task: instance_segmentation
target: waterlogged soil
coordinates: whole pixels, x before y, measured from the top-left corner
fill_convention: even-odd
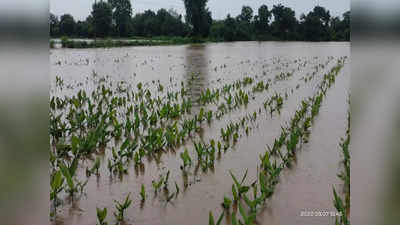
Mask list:
[[[97,88],[97,80],[103,78],[108,82],[123,82],[129,87],[135,87],[140,81],[154,93],[159,95],[152,81],[158,82],[170,91],[177,91],[182,82],[189,87],[189,94],[193,101],[199,97],[201,92],[209,88],[217,88],[248,76],[254,78],[255,82],[271,79],[272,83],[269,90],[256,94],[246,107],[241,107],[226,114],[219,120],[214,120],[209,125],[205,124],[194,140],[220,139],[220,129],[231,122],[238,122],[240,118],[255,111],[260,112],[255,121],[248,124],[251,128],[248,135],[240,131],[238,141],[233,148],[218,154],[214,168],[205,172],[194,165],[184,172],[181,168],[182,161],[179,155],[186,147],[195,163],[196,155],[190,140],[183,146],[164,152],[157,157],[146,157],[142,166],[128,165],[128,174],[122,176],[112,175],[107,168],[107,161],[111,156],[110,149],[121,144],[113,141],[108,144],[105,153],[101,156],[100,176],[91,176],[82,196],[72,200],[65,195],[63,204],[57,208],[57,214],[53,224],[69,224],[92,225],[97,223],[96,208],[108,208],[107,222],[114,224],[115,200],[122,201],[130,193],[133,200],[131,207],[125,213],[125,224],[168,225],[194,225],[207,224],[210,210],[217,218],[223,211],[221,205],[224,196],[232,197],[231,190],[232,180],[229,171],[241,177],[248,168],[247,182],[251,183],[256,179],[259,157],[280,133],[281,127],[289,121],[303,99],[314,94],[324,74],[330,70],[341,56],[349,56],[349,43],[256,42],[240,42],[197,45],[151,47],[138,47],[103,49],[63,49],[51,50],[51,96],[72,96],[82,89],[89,93]],[[283,171],[273,196],[267,200],[265,207],[257,213],[257,224],[334,224],[334,217],[301,217],[302,211],[335,211],[333,204],[332,186],[340,187],[341,180],[335,175],[339,172],[341,155],[339,145],[340,139],[345,133],[348,106],[347,102],[349,86],[349,60],[347,60],[321,107],[320,114],[314,122],[311,131],[310,141],[303,146],[291,168]],[[263,109],[264,100],[276,93],[288,94],[280,113],[271,115]],[[169,193],[154,193],[151,182],[170,171],[169,184]],[[85,169],[93,164],[93,160],[87,159],[79,165],[78,179],[86,180]],[[290,78],[275,82],[274,77],[282,73],[294,73]],[[179,194],[170,201],[166,202],[166,196],[176,191],[174,181],[180,188]],[[313,73],[319,64],[325,65],[317,70],[314,78],[305,83],[302,78]],[[146,187],[147,200],[141,203],[140,190],[142,183]],[[56,76],[64,81],[64,88],[56,88]],[[191,113],[198,113],[199,107],[194,105]],[[230,224],[228,213],[222,224]],[[211,104],[206,109],[216,109]],[[117,84],[113,83],[112,88],[117,89]]]

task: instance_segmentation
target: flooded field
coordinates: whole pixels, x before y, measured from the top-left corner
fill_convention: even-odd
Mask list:
[[[342,195],[343,183],[337,176],[341,169],[342,154],[339,143],[346,134],[347,125],[350,72],[350,43],[255,42],[239,42],[197,45],[95,49],[51,49],[50,131],[51,147],[50,165],[52,178],[51,193],[51,224],[74,224],[87,225],[102,224],[190,225],[213,224],[233,224],[240,220],[244,224],[335,224],[335,216],[303,216],[303,212],[312,211],[337,212],[333,202],[332,186]]]

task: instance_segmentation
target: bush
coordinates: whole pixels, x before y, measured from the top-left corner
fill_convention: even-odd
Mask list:
[[[62,37],[61,38],[62,47],[67,47],[68,46],[70,41],[68,37],[64,36]]]
[[[192,37],[191,36],[190,41],[193,43],[204,43],[205,41],[202,37],[196,36]]]

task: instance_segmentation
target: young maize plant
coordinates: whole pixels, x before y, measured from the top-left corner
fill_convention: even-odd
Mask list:
[[[347,126],[346,133],[346,137],[341,139],[341,143],[339,144],[341,148],[344,158],[342,162],[345,170],[338,174],[338,176],[344,183],[344,200],[338,195],[334,187],[333,188],[334,200],[333,200],[335,208],[336,208],[340,215],[340,216],[336,218],[335,225],[349,225],[350,223],[349,217],[350,209],[350,154],[349,150],[350,138],[350,111],[348,111]]]
[[[209,212],[209,225],[220,225],[222,221],[224,214],[224,213],[221,214],[216,223],[215,222],[212,212]]]
[[[151,157],[181,146],[189,138],[196,138],[205,122],[209,124],[240,107],[244,108],[263,92],[269,90],[270,86],[281,80],[287,80],[293,76],[293,72],[278,74],[274,80],[263,81],[258,78],[246,77],[214,89],[208,88],[200,94],[200,99],[193,101],[182,81],[180,91],[164,93],[168,88],[159,82],[151,81],[156,88],[151,88],[148,84],[138,83],[135,91],[133,86],[118,82],[113,88],[113,82],[108,83],[108,77],[96,79],[97,85],[91,94],[81,90],[71,97],[52,97],[50,101],[50,135],[55,147],[51,150],[50,159],[52,170],[50,199],[54,202],[54,209],[58,204],[58,197],[63,191],[72,198],[77,197],[77,193],[82,193],[87,182],[78,181],[77,175],[78,161],[96,158],[92,166],[85,169],[88,180],[92,174],[100,175],[101,160],[99,154],[111,155],[111,158],[106,158],[111,175],[117,173],[121,176],[128,173],[130,163],[133,159],[136,165],[144,166],[143,157]],[[231,172],[234,183],[232,187],[233,201],[238,205],[243,220],[231,220],[240,224],[252,224],[255,217],[254,213],[262,202],[271,195],[283,166],[271,161],[269,155],[263,157],[265,162],[256,182],[250,185],[244,185],[247,170],[240,183]],[[199,164],[204,171],[214,167],[215,152],[219,158],[223,148],[224,152],[240,140],[242,128],[249,135],[249,124],[260,118],[261,110],[256,110],[235,123],[231,122],[221,130],[222,141],[198,142],[193,140]],[[283,145],[294,154],[303,135],[310,125],[311,120],[303,127],[295,126],[291,129],[287,128],[274,145],[270,155],[279,156],[288,162],[292,159],[282,151]],[[163,187],[166,194],[166,202],[170,202],[174,196],[178,196],[179,186],[175,183],[176,193],[169,193],[168,189],[170,172],[156,181],[151,181],[156,194]],[[280,113],[284,100],[283,95],[275,93],[264,105],[267,111]],[[129,193],[124,202],[117,202],[114,215],[119,223],[123,222],[125,212],[132,202]],[[186,148],[180,155],[183,162],[182,169],[185,175],[187,170],[192,164],[192,160]],[[99,225],[106,224],[107,209],[96,209]],[[326,84],[320,86],[324,91],[334,83],[335,76],[325,76]],[[223,208],[229,209],[232,204],[231,198],[224,196]],[[147,198],[143,183],[139,192],[143,203]],[[200,111],[196,115],[191,113],[193,103],[200,105]],[[56,87],[63,88],[64,84],[60,77],[56,77]],[[247,204],[250,210],[249,216],[243,209],[242,202]],[[316,99],[316,113],[322,100]],[[212,213],[210,214],[209,224],[215,223]],[[217,108],[216,110],[206,110],[211,104]],[[253,198],[246,196],[253,189]],[[222,213],[216,224],[220,224],[223,217]],[[337,67],[331,73],[341,70]],[[149,90],[157,90],[156,94]],[[93,72],[93,78],[98,76]],[[187,187],[187,180],[183,186]],[[285,101],[288,95],[286,90]]]
[[[119,202],[115,200],[116,205],[115,206],[117,210],[118,211],[114,212],[114,215],[118,223],[122,222],[124,219],[124,214],[126,210],[127,209],[129,208],[132,202],[132,200],[130,200],[130,192],[125,199],[124,202]]]
[[[97,213],[97,217],[99,224],[97,225],[108,225],[108,224],[105,220],[105,219],[107,215],[107,208],[102,209],[98,208],[96,208]]]
[[[264,203],[266,199],[270,197],[274,192],[275,187],[279,180],[280,173],[284,167],[289,167],[294,158],[299,146],[307,140],[309,133],[310,124],[318,113],[323,99],[323,94],[328,89],[324,86],[330,87],[334,80],[331,76],[336,77],[338,74],[343,63],[340,59],[337,66],[330,72],[328,76],[324,76],[318,91],[313,97],[302,101],[300,109],[296,111],[287,128],[283,128],[279,139],[275,139],[274,145],[272,149],[268,146],[268,150],[260,157],[261,163],[258,175],[258,179],[249,186],[243,184],[247,175],[247,169],[240,183],[230,171],[234,184],[232,184],[232,193],[234,201],[238,203],[239,207],[239,211],[243,219],[243,221],[237,219],[233,212],[231,222],[234,224],[253,225],[256,217],[257,206]],[[335,203],[335,207],[345,215],[346,211],[345,206],[342,201],[337,195],[334,189]],[[347,217],[342,217],[335,223],[349,225]],[[225,209],[229,208],[229,199],[225,196],[222,205]],[[253,188],[253,200],[246,195],[250,188]],[[243,208],[241,200],[244,200],[249,209],[249,213]],[[272,157],[278,155],[282,163],[278,164],[276,159]],[[226,137],[226,131],[221,129],[222,136]],[[286,146],[286,152],[282,152],[282,146]],[[257,183],[260,185],[260,192],[258,192]],[[257,193],[261,193],[259,197]],[[343,145],[346,149],[346,144]]]
[[[142,202],[144,202],[146,200],[146,196],[145,187],[143,183],[141,186],[141,189],[140,194]]]

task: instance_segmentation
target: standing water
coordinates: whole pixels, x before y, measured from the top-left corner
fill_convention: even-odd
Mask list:
[[[132,159],[124,165],[125,173],[109,171],[110,159],[115,159],[114,152],[121,149],[126,138],[138,144],[134,154],[144,147],[146,142],[142,138],[152,129],[141,127],[138,133],[127,137],[123,133],[119,139],[111,138],[104,148],[97,145],[95,151],[79,160],[76,176],[78,181],[87,182],[79,193],[72,197],[65,191],[60,192],[53,224],[73,224],[92,225],[97,223],[96,208],[108,208],[106,220],[112,224],[116,222],[113,212],[117,211],[115,201],[122,202],[130,192],[132,203],[124,214],[124,224],[169,225],[194,225],[207,224],[210,210],[216,219],[225,211],[222,224],[231,224],[231,212],[235,209],[224,210],[221,205],[225,197],[233,199],[231,171],[240,180],[247,170],[246,185],[257,181],[261,155],[279,138],[282,127],[288,125],[296,110],[300,108],[302,100],[314,96],[325,76],[337,63],[339,58],[350,55],[350,43],[262,42],[236,42],[231,43],[152,47],[137,47],[102,49],[63,49],[51,50],[51,97],[70,99],[85,91],[87,97],[95,99],[93,93],[101,92],[103,86],[115,96],[126,96],[127,92],[132,99],[125,104],[115,104],[116,120],[124,127],[135,110],[128,111],[130,106],[140,108],[140,101],[133,100],[139,84],[155,99],[159,97],[164,99],[157,103],[167,102],[168,94],[185,89],[184,97],[193,103],[190,112],[164,122],[157,121],[155,127],[164,128],[176,121],[179,126],[202,112],[213,111],[213,119],[209,122],[204,119],[196,131],[183,137],[184,142],[146,153],[139,163]],[[348,106],[349,82],[349,59],[340,71],[333,86],[327,92],[318,114],[312,123],[309,140],[301,146],[291,166],[282,170],[275,191],[257,211],[255,224],[333,224],[336,217],[322,216],[317,218],[302,216],[305,211],[335,211],[332,200],[332,185],[340,187],[337,175],[342,156],[338,144],[345,133]],[[225,130],[230,124],[240,124],[243,119],[244,126],[233,137],[228,147],[215,154],[216,159],[212,166],[203,164],[194,147],[194,143],[224,142],[221,136],[221,128]],[[282,96],[284,102],[280,110],[271,113],[264,103],[274,96]],[[249,95],[247,104],[229,105],[229,92],[234,97],[241,90]],[[221,96],[209,102],[200,100],[208,90],[221,90]],[[64,115],[62,121],[70,121],[66,115],[73,109],[72,105],[53,110],[54,115]],[[97,157],[100,161],[99,173],[87,176]],[[184,166],[180,155],[187,150],[192,162],[190,166]],[[167,176],[169,180],[158,190],[153,185]],[[239,86],[234,85],[246,78],[252,79],[251,84]],[[78,136],[78,131],[66,132],[65,142],[70,143],[73,132]],[[145,188],[145,201],[140,195],[142,184]],[[51,152],[60,153],[55,143]],[[73,161],[70,156],[64,157],[66,161]],[[260,83],[269,85],[260,89]],[[171,107],[175,100],[170,100]],[[253,196],[251,189],[248,195]]]

